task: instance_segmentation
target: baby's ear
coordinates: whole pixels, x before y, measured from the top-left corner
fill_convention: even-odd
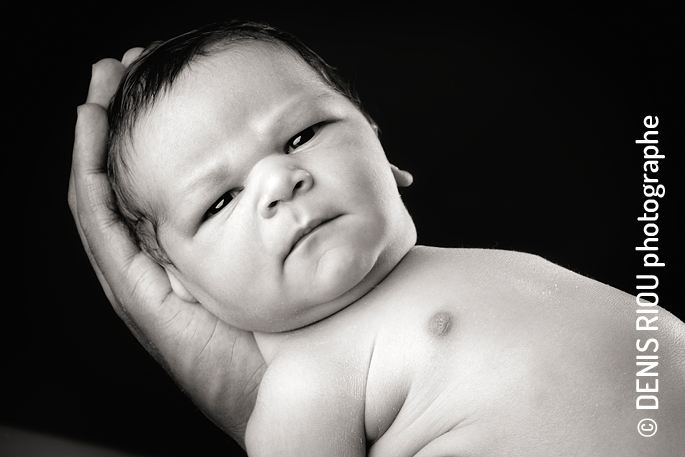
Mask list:
[[[198,301],[186,288],[178,279],[174,273],[172,272],[170,268],[166,267],[165,266],[165,270],[170,281],[171,286],[173,291],[182,299],[188,302],[194,303],[198,303]]]
[[[390,164],[391,169],[396,182],[399,187],[407,187],[411,185],[413,181],[413,176],[409,172],[399,169],[396,165]]]

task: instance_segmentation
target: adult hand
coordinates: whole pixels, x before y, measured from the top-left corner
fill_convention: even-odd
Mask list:
[[[232,327],[222,322],[197,303],[186,301],[175,293],[164,270],[144,254],[132,240],[124,223],[117,211],[117,206],[106,172],[106,148],[108,129],[106,108],[127,66],[141,54],[143,48],[135,48],[126,53],[121,62],[109,58],[95,63],[86,103],[79,106],[68,198],[70,208],[83,244],[98,278],[111,304],[139,341],[167,371],[194,402],[212,421],[244,447],[245,428],[254,406],[259,385],[265,370],[265,364],[252,334]]]

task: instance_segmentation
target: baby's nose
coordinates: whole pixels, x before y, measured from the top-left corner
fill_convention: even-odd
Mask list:
[[[291,200],[297,195],[308,191],[313,185],[313,179],[310,173],[294,164],[285,163],[284,157],[279,159],[267,161],[269,163],[262,163],[259,172],[261,192],[258,204],[258,211],[261,216],[265,218],[273,217],[277,212],[281,204]]]

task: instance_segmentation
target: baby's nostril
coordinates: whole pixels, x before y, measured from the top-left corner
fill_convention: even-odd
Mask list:
[[[294,189],[298,189],[303,186],[303,181],[299,181],[299,183],[298,181],[294,187]]]
[[[278,202],[277,200],[272,202],[268,205],[268,208],[272,208],[276,206]]]

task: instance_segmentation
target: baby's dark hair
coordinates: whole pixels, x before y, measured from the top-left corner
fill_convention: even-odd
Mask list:
[[[232,21],[225,23],[216,23],[205,26],[163,42],[156,42],[149,46],[137,60],[129,66],[109,106],[108,174],[115,193],[120,213],[126,222],[132,236],[142,250],[161,265],[172,265],[171,261],[159,242],[158,233],[161,215],[150,206],[145,206],[134,190],[129,162],[134,127],[139,116],[151,108],[158,97],[170,88],[180,73],[199,57],[210,56],[225,49],[228,45],[248,41],[258,41],[282,46],[293,51],[303,59],[307,65],[314,69],[331,88],[347,98],[363,113],[371,124],[376,125],[363,108],[358,97],[334,69],[293,35],[266,24],[246,21]]]

